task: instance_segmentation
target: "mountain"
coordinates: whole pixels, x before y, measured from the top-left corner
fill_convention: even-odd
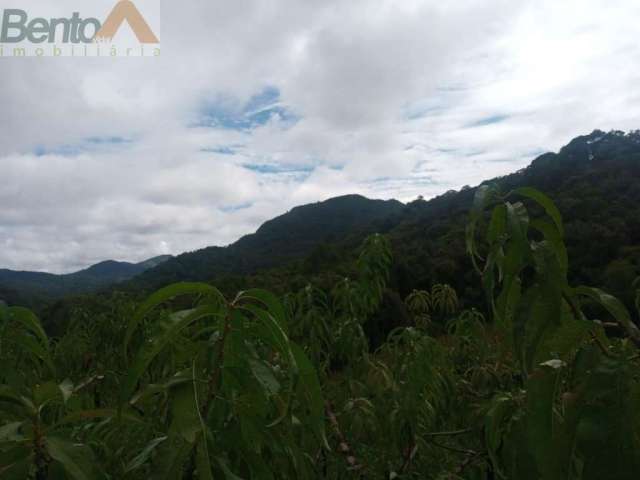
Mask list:
[[[254,233],[243,237],[236,242],[226,247],[211,247],[179,255],[145,272],[134,279],[131,284],[137,287],[152,289],[177,281],[207,281],[225,275],[232,274],[243,275],[282,265],[310,254],[318,245],[341,241],[350,235],[361,237],[384,228],[386,220],[404,209],[404,204],[396,200],[371,200],[359,195],[347,195],[315,203],[296,207],[284,214],[266,222]]]
[[[159,256],[136,264],[111,260],[99,263],[77,272],[69,274],[59,275],[41,272],[17,271],[0,269],[0,298],[11,304],[30,304],[62,297],[66,295],[92,292],[113,284],[125,281],[168,260],[172,256]]]
[[[297,259],[307,258],[305,265],[314,264],[321,269],[323,261],[335,269],[335,262],[320,258],[328,251],[350,249],[371,232],[385,233],[391,238],[396,258],[396,278],[400,292],[442,281],[455,285],[462,291],[475,282],[464,247],[464,228],[476,188],[466,187],[459,191],[450,191],[429,201],[417,200],[406,205],[396,201],[374,201],[355,195],[336,198],[320,203],[295,208],[288,213],[266,223],[256,232],[227,247],[212,247],[178,256],[136,277],[132,284],[152,288],[183,280],[211,280],[232,274],[241,277],[278,266],[286,278],[296,275],[307,276],[310,272],[297,263],[289,268],[280,268]],[[576,138],[556,153],[546,153],[538,157],[527,167],[513,174],[483,182],[498,185],[504,192],[528,185],[547,193],[558,205],[565,219],[567,242],[574,266],[573,276],[578,281],[595,284],[607,283],[606,275],[616,273],[628,278],[635,269],[640,269],[640,132],[596,132]]]
[[[358,195],[349,195],[298,207],[264,224],[255,232],[226,247],[210,247],[171,258],[149,268],[137,275],[129,265],[124,274],[109,276],[102,286],[125,279],[116,289],[123,291],[149,291],[177,281],[207,281],[230,291],[253,286],[267,287],[280,292],[289,291],[313,281],[329,288],[341,276],[348,275],[357,247],[366,235],[374,232],[385,233],[392,242],[394,261],[390,286],[401,298],[415,288],[427,288],[436,283],[448,283],[455,287],[462,299],[477,305],[482,302],[482,293],[465,250],[465,226],[476,188],[465,187],[459,191],[451,191],[427,201],[420,199],[405,205],[397,201],[370,200]],[[518,187],[531,186],[549,195],[556,203],[564,219],[572,282],[603,286],[632,306],[633,301],[632,280],[640,274],[640,132],[596,132],[576,138],[556,153],[546,153],[538,157],[527,167],[513,174],[483,182],[495,184],[505,193]],[[87,291],[93,268],[104,274],[117,267],[108,262],[86,269],[83,280],[59,279],[49,284],[52,290],[49,294],[58,297],[68,292]],[[16,281],[15,272],[11,282],[4,281],[0,271],[0,295],[25,296],[24,284]],[[42,279],[38,277],[39,293],[46,294]]]
[[[571,264],[570,277],[574,284],[600,285],[632,306],[634,293],[631,283],[640,273],[640,131],[626,133],[620,131],[604,132],[597,130],[588,135],[577,137],[556,153],[547,153],[538,157],[527,167],[510,175],[483,182],[496,185],[504,194],[516,188],[527,186],[536,188],[551,197],[561,212],[565,226],[565,239]],[[454,286],[463,297],[470,298],[470,303],[479,301],[482,294],[465,249],[465,226],[476,188],[465,188],[458,192],[450,192],[428,201],[416,201],[408,204],[395,225],[388,233],[394,247],[396,287],[402,295],[414,288],[424,288],[439,282],[447,282]]]
[[[177,281],[188,280],[212,281],[221,289],[231,291],[248,287],[259,286],[282,292],[294,290],[312,281],[328,288],[342,276],[350,274],[349,266],[361,241],[370,232],[386,233],[392,243],[394,258],[391,287],[402,298],[415,289],[430,288],[434,283],[450,283],[469,304],[482,305],[483,295],[465,249],[465,226],[477,187],[465,187],[459,191],[451,191],[427,201],[421,199],[404,205],[397,202],[372,202],[360,197],[342,197],[318,204],[300,207],[267,223],[255,233],[226,248],[209,248],[177,257],[133,279],[130,285],[152,289]],[[563,217],[571,268],[570,277],[574,284],[602,285],[632,308],[634,295],[632,282],[640,273],[640,132],[597,131],[576,138],[556,153],[546,153],[538,157],[527,167],[515,173],[483,182],[496,185],[504,193],[522,186],[534,187],[550,196],[556,203]],[[376,206],[376,214],[364,215],[353,214],[358,205]],[[535,213],[537,207],[530,205],[530,210]]]

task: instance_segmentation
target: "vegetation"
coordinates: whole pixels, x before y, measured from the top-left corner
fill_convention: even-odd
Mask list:
[[[278,478],[433,479],[635,479],[640,468],[640,334],[625,304],[600,289],[574,285],[565,241],[566,229],[556,204],[537,190],[519,187],[502,195],[497,187],[485,185],[477,189],[462,241],[484,299],[470,309],[452,286],[440,282],[407,291],[404,303],[394,290],[398,269],[389,237],[375,234],[365,240],[354,263],[340,266],[338,275],[311,277],[319,281],[280,296],[252,288],[229,297],[207,283],[179,283],[163,288],[139,304],[121,293],[101,298],[100,309],[71,311],[65,327],[51,340],[36,317],[24,308],[2,306],[0,314],[0,434],[0,478],[5,479],[274,479]],[[629,283],[637,307],[640,303],[640,283]]]
[[[18,305],[40,307],[44,304],[68,295],[95,292],[114,284],[128,280],[135,276],[168,260],[171,256],[158,256],[136,264],[124,262],[108,261],[102,262],[80,271],[74,273],[59,275],[40,272],[16,271],[0,269],[0,299],[5,299],[9,303]]]

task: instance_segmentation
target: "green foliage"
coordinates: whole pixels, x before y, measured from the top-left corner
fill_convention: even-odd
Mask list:
[[[638,372],[640,333],[625,304],[602,289],[572,285],[565,236],[568,230],[552,200],[537,190],[519,187],[505,194],[495,186],[478,188],[466,233],[459,232],[470,258],[468,267],[479,275],[487,306],[469,307],[452,283],[433,282],[411,290],[404,302],[394,288],[393,245],[387,236],[370,235],[344,266],[330,276],[305,278],[307,283],[282,297],[251,287],[231,296],[206,283],[179,283],[166,286],[139,303],[119,293],[96,298],[94,304],[80,302],[64,312],[66,323],[46,330],[30,310],[0,304],[0,454],[0,478],[25,480],[260,479],[465,479],[632,480],[640,469],[640,376]]]
[[[629,367],[630,344],[640,345],[640,333],[622,303],[599,289],[583,287],[570,288],[567,278],[567,256],[562,239],[564,231],[559,213],[550,200],[540,192],[518,189],[502,197],[496,192],[490,197],[488,188],[479,192],[467,236],[468,250],[475,259],[491,304],[500,334],[506,339],[506,355],[515,357],[520,367],[521,389],[496,395],[487,415],[487,442],[493,467],[504,478],[582,479],[593,478],[632,478],[640,461],[638,447],[637,414],[632,405],[632,391],[638,388],[638,380]],[[585,297],[599,304],[613,321],[621,326],[629,339],[619,343],[606,337],[597,323],[588,321],[582,306]],[[484,244],[478,245],[476,226],[482,221],[484,207],[497,198],[501,203],[494,207]],[[531,220],[523,204],[510,199],[522,195],[539,204],[551,221],[541,218]],[[574,335],[559,349],[558,337],[562,335]]]

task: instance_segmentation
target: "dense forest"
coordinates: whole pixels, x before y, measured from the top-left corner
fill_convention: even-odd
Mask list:
[[[293,211],[226,249],[207,249],[173,258],[133,279],[100,293],[37,306],[38,315],[14,302],[0,305],[0,478],[7,479],[333,479],[635,479],[640,471],[640,258],[640,133],[596,132],[573,141],[556,154],[544,154],[520,172],[428,201],[372,203],[354,195]]]

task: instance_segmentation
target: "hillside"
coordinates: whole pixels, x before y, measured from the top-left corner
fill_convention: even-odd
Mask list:
[[[179,256],[135,278],[131,285],[148,289],[183,280],[210,280],[224,290],[267,284],[280,291],[301,287],[314,274],[330,286],[341,275],[349,273],[348,265],[354,249],[367,234],[375,231],[387,234],[391,241],[395,260],[392,271],[392,287],[403,297],[416,288],[427,288],[435,283],[445,282],[454,286],[465,300],[476,303],[483,298],[465,250],[464,229],[476,188],[466,187],[459,191],[451,191],[430,200],[417,200],[406,205],[395,202],[373,202],[357,196],[341,197],[317,204],[300,207],[263,225],[258,231],[225,248],[213,247]],[[602,285],[631,305],[633,297],[632,281],[640,272],[640,132],[596,132],[576,138],[556,153],[545,153],[537,158],[525,169],[503,177],[488,180],[483,184],[497,184],[504,193],[514,188],[531,186],[547,193],[558,205],[566,224],[566,240],[571,261],[570,277],[577,282]]]
[[[547,153],[537,158],[526,168],[513,174],[485,182],[495,184],[505,193],[518,187],[529,186],[539,189],[551,197],[557,205],[565,221],[566,241],[571,264],[570,278],[576,282],[601,285],[631,305],[633,296],[631,282],[640,272],[640,132],[595,132],[576,138],[557,153]],[[389,233],[396,256],[395,274],[398,289],[403,293],[439,282],[448,282],[476,301],[480,294],[464,245],[464,228],[476,188],[468,188],[458,192],[450,192],[427,202],[418,201],[408,204],[397,224]]]
[[[243,275],[274,267],[281,266],[310,254],[314,248],[321,244],[343,241],[348,236],[361,237],[384,228],[387,219],[400,213],[405,206],[397,200],[371,200],[359,195],[347,195],[312,204],[295,207],[290,211],[263,224],[255,233],[243,237],[236,242],[226,247],[211,247],[177,256],[137,277],[130,285],[145,288],[155,288],[172,282],[190,280],[208,281],[229,274]]]
[[[59,298],[66,295],[93,292],[112,284],[125,281],[168,260],[171,256],[159,256],[136,264],[111,260],[99,263],[80,271],[68,274],[59,275],[41,272],[17,271],[0,269],[0,298],[11,304],[32,304]]]
[[[62,279],[44,274],[12,274],[10,282],[0,278],[6,296],[25,302],[25,293],[58,296],[72,292],[80,293],[123,280],[119,290],[149,291],[176,281],[208,281],[227,291],[253,285],[269,285],[280,292],[299,287],[315,276],[330,286],[339,276],[349,273],[350,260],[356,247],[368,233],[378,232],[387,234],[391,240],[394,256],[391,285],[403,298],[415,288],[426,288],[435,283],[444,282],[453,285],[465,301],[476,304],[482,296],[464,248],[464,227],[476,188],[466,187],[459,191],[451,191],[430,200],[417,200],[406,205],[396,201],[370,200],[358,195],[350,195],[298,207],[264,224],[255,232],[226,247],[211,247],[180,255],[142,272],[135,272],[139,266],[117,264],[112,276],[107,273],[112,264],[99,265]],[[640,270],[640,132],[596,132],[576,138],[556,153],[547,153],[538,157],[526,168],[516,173],[484,182],[498,185],[505,192],[518,187],[531,186],[545,192],[557,203],[566,223],[566,240],[571,260],[570,277],[577,282],[603,285],[630,305],[634,294],[630,284]],[[47,285],[51,290],[46,292],[42,285]]]

